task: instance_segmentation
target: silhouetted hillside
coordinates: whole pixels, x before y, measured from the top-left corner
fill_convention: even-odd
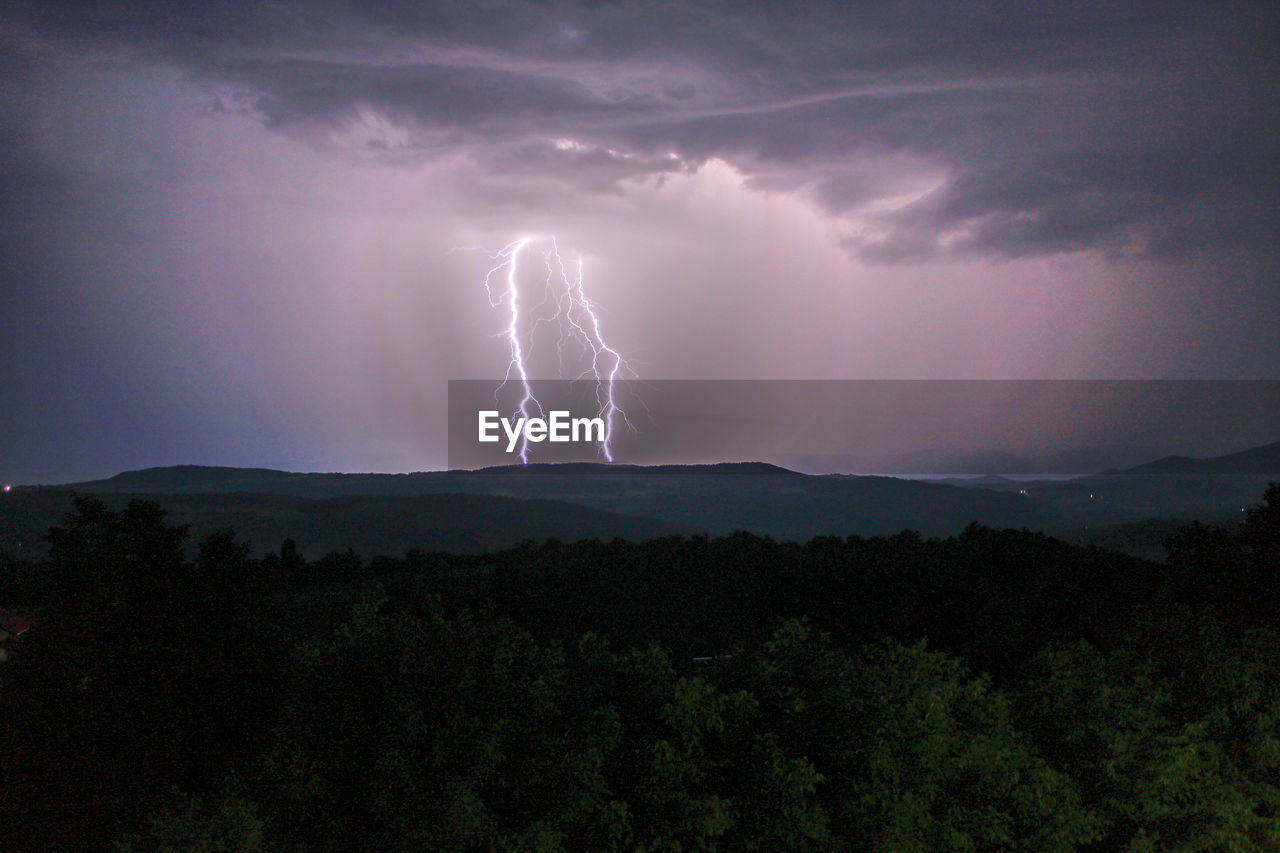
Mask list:
[[[229,527],[252,542],[257,552],[276,550],[285,538],[293,538],[304,555],[312,557],[349,549],[363,555],[402,554],[411,548],[459,553],[479,553],[510,547],[526,540],[595,538],[607,541],[618,537],[636,542],[689,531],[669,522],[630,517],[559,501],[529,500],[482,494],[447,494],[408,496],[353,496],[313,499],[284,495],[237,493],[192,493],[154,495],[174,523],[189,525],[195,542],[215,531]],[[43,535],[71,509],[71,491],[35,490],[6,495],[4,512],[0,514],[0,553],[28,556],[44,553]],[[126,495],[108,493],[100,496],[111,506],[124,506]]]
[[[127,472],[108,479],[49,489],[23,487],[6,497],[0,517],[0,549],[8,553],[30,553],[31,544],[60,516],[35,496],[47,492],[151,496],[172,509],[175,519],[192,522],[198,531],[231,525],[251,536],[258,547],[272,547],[285,537],[297,538],[310,553],[329,546],[390,553],[409,546],[475,552],[529,538],[642,538],[677,531],[725,534],[739,529],[799,542],[818,535],[887,535],[909,528],[927,536],[950,536],[972,522],[998,528],[1026,528],[1061,533],[1167,517],[1219,519],[1253,504],[1271,475],[1237,472],[1271,467],[1267,460],[1280,456],[1280,443],[1214,459],[1159,461],[1127,471],[1063,481],[1023,482],[993,478],[953,482],[921,481],[884,477],[802,474],[765,463],[641,466],[584,463],[494,467],[480,470],[394,474],[295,473],[261,469],[179,466]],[[521,505],[478,501],[479,496],[557,503],[557,508],[522,506],[508,518],[503,509]],[[312,502],[352,498],[345,516]],[[1152,553],[1159,542],[1133,543],[1144,553]],[[435,501],[401,503],[391,500],[430,497]]]
[[[811,476],[763,463],[644,467],[587,464],[514,466],[479,470],[404,474],[303,474],[254,469],[203,469],[190,466],[147,470],[65,488],[88,494],[135,494],[152,496],[166,504],[170,497],[231,493],[286,496],[316,500],[337,497],[399,497],[454,494],[480,494],[564,502],[629,517],[660,520],[679,529],[719,534],[741,529],[798,541],[817,535],[880,535],[911,529],[930,536],[954,534],[972,521],[992,526],[1044,528],[1063,525],[1046,506],[1024,495],[883,477]],[[563,526],[556,524],[533,536],[565,536]]]
[[[802,477],[807,475],[768,463],[760,462],[728,462],[709,464],[694,464],[680,465],[674,464],[645,466],[639,465],[578,462],[574,463],[534,463],[527,465],[494,466],[466,472],[453,472],[461,474],[515,474],[526,475],[551,474],[590,475],[594,474],[615,476],[620,474],[635,475],[768,475]]]
[[[1194,458],[1179,456],[1169,456],[1128,469],[1105,472],[1109,474],[1145,475],[1152,474],[1236,474],[1245,475],[1280,474],[1280,441],[1227,455],[1205,458]]]
[[[214,491],[219,492],[236,491],[242,488],[258,490],[265,484],[282,484],[302,475],[270,469],[218,466],[179,465],[122,472],[105,480],[76,485],[94,486],[93,491],[152,492]]]

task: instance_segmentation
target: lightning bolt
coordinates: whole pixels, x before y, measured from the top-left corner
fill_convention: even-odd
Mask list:
[[[634,429],[617,399],[615,383],[621,379],[637,377],[619,352],[607,344],[602,334],[598,310],[586,295],[582,260],[567,265],[555,237],[521,237],[489,255],[494,263],[484,278],[484,288],[491,308],[507,307],[508,321],[505,336],[509,345],[510,357],[503,380],[495,391],[495,401],[499,391],[509,383],[518,383],[521,396],[513,414],[529,419],[534,413],[546,415],[532,388],[527,361],[533,348],[532,336],[542,324],[555,324],[559,331],[556,348],[560,374],[564,377],[564,349],[567,342],[577,343],[586,366],[575,378],[594,382],[598,414],[605,426],[600,452],[607,462],[613,462],[612,441],[615,421]],[[519,275],[521,254],[532,246],[541,253],[545,271],[542,301],[531,309],[533,319],[526,337],[521,336],[521,280]],[[519,451],[522,464],[528,464],[528,440],[522,434]],[[547,314],[553,305],[555,313]]]
[[[522,238],[506,245],[493,258],[500,262],[485,275],[484,286],[491,307],[497,308],[505,301],[508,307],[509,322],[506,334],[510,348],[510,358],[504,379],[498,390],[512,380],[513,371],[518,376],[523,394],[517,406],[517,413],[526,419],[531,416],[530,406],[535,407],[540,415],[544,413],[535,396],[531,386],[519,333],[519,289],[517,275],[519,254],[530,242],[532,238]],[[505,269],[507,285],[505,291],[495,298],[494,277],[500,274]],[[523,464],[528,464],[527,439],[522,436],[519,455]]]

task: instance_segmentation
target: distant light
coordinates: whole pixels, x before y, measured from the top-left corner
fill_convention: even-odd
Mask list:
[[[6,484],[3,488],[4,493],[5,492],[10,492],[12,488],[11,485]]]

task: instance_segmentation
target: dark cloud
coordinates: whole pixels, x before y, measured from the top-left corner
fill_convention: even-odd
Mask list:
[[[513,176],[553,177],[592,191],[608,191],[610,182],[691,167],[715,157],[731,163],[757,187],[808,191],[830,214],[847,219],[849,248],[867,258],[894,261],[953,255],[1017,257],[1089,249],[1128,255],[1168,256],[1217,248],[1267,254],[1279,221],[1280,143],[1273,114],[1277,64],[1265,33],[1276,31],[1277,14],[1259,5],[1160,3],[1106,4],[987,2],[946,5],[908,2],[779,4],[719,3],[284,2],[178,4],[155,2],[29,3],[11,8],[19,39],[42,52],[95,51],[108,61],[170,65],[211,86],[211,104],[255,109],[269,126],[322,147],[357,147],[372,156],[429,157],[460,150]],[[939,186],[887,207],[873,202],[900,187],[903,157],[938,175]],[[556,149],[555,139],[571,140],[582,149]]]
[[[555,234],[584,259],[614,340],[647,376],[1274,376],[1276,372],[1278,178],[1276,13],[1259,6],[1175,3],[877,2],[341,2],[337,0],[81,2],[10,0],[0,6],[0,450],[6,479],[105,475],[125,467],[182,462],[405,470],[433,459],[433,399],[445,377],[487,375],[505,363],[481,286],[485,255],[450,249],[499,245],[521,233]]]

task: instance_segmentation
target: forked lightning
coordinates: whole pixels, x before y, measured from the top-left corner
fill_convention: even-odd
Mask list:
[[[545,322],[558,325],[557,354],[562,375],[564,370],[564,344],[572,340],[582,347],[587,364],[576,379],[594,381],[598,415],[605,425],[599,451],[607,461],[613,462],[612,437],[616,419],[631,426],[617,400],[615,382],[636,376],[619,352],[608,345],[602,335],[599,314],[585,293],[582,260],[577,261],[571,274],[555,238],[521,237],[490,256],[496,263],[484,277],[484,287],[492,308],[507,306],[508,322],[505,334],[510,349],[510,359],[500,388],[511,382],[519,382],[521,397],[512,416],[530,421],[535,414],[545,416],[545,411],[535,395],[526,360],[530,349],[532,332]],[[522,334],[521,256],[525,249],[540,245],[545,269],[544,298],[531,312],[552,304],[556,310],[549,315],[531,313],[532,323],[525,321],[528,331]],[[521,435],[519,456],[523,464],[528,464],[528,436]]]

